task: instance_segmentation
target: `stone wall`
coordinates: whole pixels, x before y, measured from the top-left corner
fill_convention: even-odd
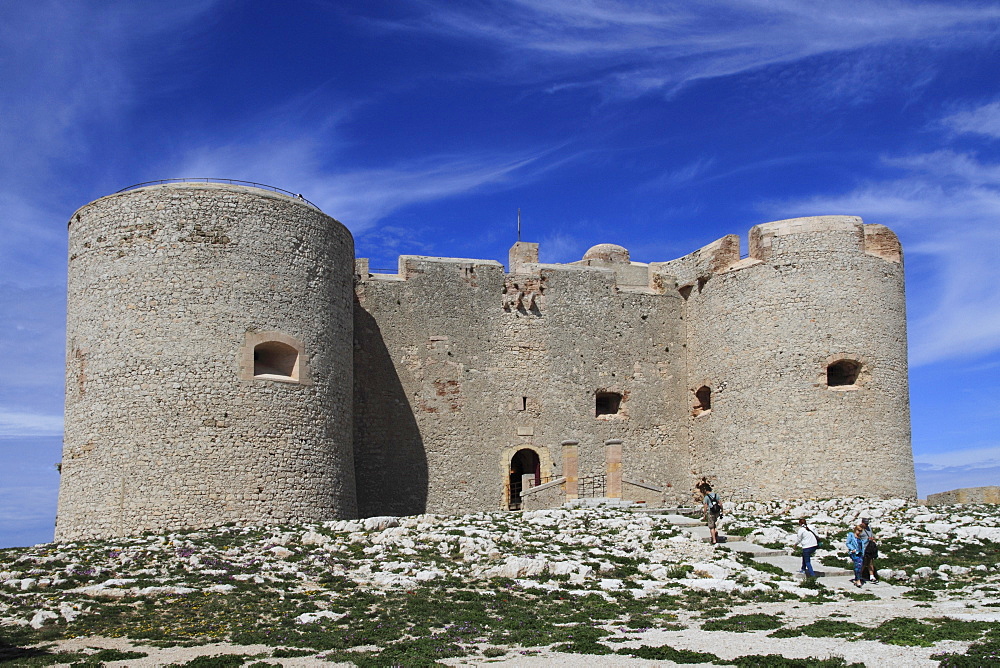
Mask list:
[[[683,399],[674,389],[683,373],[682,340],[676,315],[680,298],[676,293],[651,288],[650,268],[636,265],[580,266],[517,262],[519,273],[505,274],[498,262],[403,256],[398,275],[369,274],[363,261],[359,262],[355,431],[359,507],[362,514],[389,512],[465,512],[506,507],[511,498],[508,486],[512,457],[523,448],[538,453],[541,478],[560,476],[562,440],[578,440],[580,477],[603,474],[605,440],[623,439],[623,475],[658,486],[685,486],[689,477]],[[617,413],[597,416],[598,392],[622,397]],[[630,495],[652,497],[648,490],[629,485]],[[636,271],[644,277],[639,286]]]
[[[983,487],[963,488],[935,494],[928,495],[927,500],[927,505],[942,505],[960,503],[1000,504],[1000,486],[987,486]]]
[[[56,539],[101,537],[229,522],[268,523],[327,519],[355,514],[351,422],[353,366],[351,362],[353,239],[343,225],[299,200],[256,189],[206,184],[153,186],[108,196],[81,208],[70,220],[66,420]],[[254,378],[254,344],[273,340],[275,365],[297,357],[298,363],[261,378]]]
[[[354,261],[352,236],[341,224],[300,200],[254,188],[208,184],[150,186],[105,197],[80,209],[70,221],[66,426],[56,538],[102,537],[229,522],[271,523],[424,512],[460,513],[513,507],[528,475],[541,484],[563,475],[563,442],[576,468],[568,482],[537,493],[526,505],[554,504],[573,487],[586,496],[588,483],[610,471],[604,493],[653,504],[688,504],[693,483],[705,475],[726,500],[844,496],[915,497],[909,424],[902,252],[892,231],[851,217],[827,216],[769,223],[751,229],[749,256],[741,259],[739,238],[732,234],[675,261],[646,264],[632,261],[626,248],[600,243],[573,264],[539,264],[537,244],[518,242],[511,251],[509,273],[496,261],[402,256],[397,274],[372,274],[365,259]]]
[[[750,257],[716,262],[718,270],[695,272],[683,306],[689,362],[687,386],[678,388],[690,401],[691,446],[697,475],[706,475],[733,499],[759,499],[846,496],[915,497],[915,482],[910,440],[903,271],[897,241],[893,260],[890,232],[880,226],[878,254],[866,253],[864,226],[859,218],[830,216],[768,223],[751,229]],[[828,385],[827,366],[842,359],[860,367],[856,382],[838,386]],[[710,410],[701,409],[695,393],[700,387],[710,390]]]

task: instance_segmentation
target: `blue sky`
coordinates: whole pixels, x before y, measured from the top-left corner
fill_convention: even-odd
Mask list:
[[[0,0],[0,355],[0,547],[51,541],[60,455],[64,344],[66,222],[76,207],[135,182],[172,177],[224,177],[259,181],[302,193],[353,230],[359,256],[371,257],[373,267],[392,268],[399,253],[500,259],[514,240],[515,211],[521,207],[525,240],[541,242],[542,261],[570,261],[598,242],[622,243],[637,261],[671,260],[729,233],[745,234],[756,223],[803,215],[850,214],[894,228],[906,253],[914,445],[920,494],[1000,482],[1000,6],[993,2],[801,2],[794,0],[691,2],[583,0],[283,2],[231,1],[112,2]]]

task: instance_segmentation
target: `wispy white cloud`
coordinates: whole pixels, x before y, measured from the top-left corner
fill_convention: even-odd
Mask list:
[[[46,436],[63,435],[63,419],[61,415],[50,415],[27,412],[18,412],[4,409],[0,409],[0,438],[15,437]]]
[[[917,463],[916,468],[918,495],[925,499],[928,495],[962,488],[990,486],[996,485],[1000,477],[1000,466],[988,467],[930,467]]]
[[[914,453],[919,496],[924,497],[931,494],[962,488],[996,485],[1000,479],[1000,444],[989,444],[973,447],[952,449],[940,452]]]
[[[860,4],[844,1],[805,3],[794,0],[768,0],[750,3],[732,0],[695,3],[629,2],[622,0],[528,0],[497,2],[430,4],[425,17],[395,26],[432,31],[500,46],[507,54],[504,65],[518,76],[540,76],[543,72],[562,79],[560,85],[596,84],[627,96],[678,86],[693,80],[731,75],[779,63],[787,63],[827,53],[859,52],[890,44],[959,45],[992,38],[1000,8],[990,4],[885,2]],[[541,58],[547,67],[538,67]]]
[[[542,237],[539,242],[540,261],[550,263],[575,261],[581,259],[588,247],[582,238],[560,230],[552,232]],[[594,239],[590,239],[591,244]]]
[[[4,19],[0,24],[0,63],[4,84],[0,92],[0,115],[4,120],[0,136],[0,152],[8,158],[0,162],[3,187],[37,185],[50,176],[53,162],[69,161],[84,154],[93,135],[81,130],[101,125],[112,127],[140,96],[140,86],[156,73],[155,61],[165,58],[162,47],[152,54],[142,48],[152,36],[171,32],[176,38],[170,42],[179,53],[183,37],[206,25],[198,22],[217,3],[213,0],[181,0],[167,4],[145,0],[126,3],[83,3],[60,0],[41,0],[31,3],[15,3],[4,6]]]
[[[144,48],[152,36],[170,32],[177,38],[164,48],[180,50],[181,38],[205,25],[194,20],[203,17],[216,3],[204,0],[155,3],[147,0],[125,3],[84,3],[61,0],[42,0],[30,3],[5,3],[0,28],[0,150],[0,235],[5,240],[0,253],[0,278],[21,285],[52,284],[64,263],[67,208],[79,203],[80,177],[66,183],[63,171],[84,165],[91,176],[95,175],[94,143],[107,142],[133,107],[149,92],[140,87],[156,74],[156,60],[167,56],[161,48],[153,52]]]
[[[817,196],[791,202],[767,204],[765,209],[775,215],[800,215],[803,211],[854,214],[894,228],[904,241],[904,253],[922,256],[934,275],[909,285],[910,321],[910,361],[913,366],[1000,350],[1000,225],[1000,165],[980,160],[977,156],[945,150],[888,159],[884,163],[903,172],[900,178],[868,181],[847,194]]]
[[[714,157],[703,156],[678,169],[673,169],[652,180],[637,186],[643,190],[654,190],[671,189],[686,185],[707,175],[715,165],[716,161]]]
[[[914,458],[916,463],[920,465],[926,470],[935,470],[949,468],[979,469],[1000,467],[1000,444],[969,448],[948,450],[944,452],[922,453],[915,453]]]
[[[993,138],[1000,138],[1000,100],[970,108],[956,111],[942,119],[941,123],[956,133],[981,135]]]
[[[538,166],[538,160],[549,151],[494,153],[469,153],[461,155],[436,155],[417,160],[399,162],[382,168],[343,170],[330,166],[319,154],[320,143],[310,137],[246,142],[231,145],[204,147],[194,151],[182,161],[178,168],[181,173],[205,176],[227,175],[227,177],[267,182],[280,187],[290,183],[307,198],[346,224],[356,235],[368,231],[380,220],[395,211],[408,205],[432,201],[508,182],[515,174],[523,180],[531,169],[547,169],[552,165]]]

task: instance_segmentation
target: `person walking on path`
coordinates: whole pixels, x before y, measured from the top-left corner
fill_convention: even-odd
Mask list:
[[[811,565],[811,559],[817,549],[819,542],[818,537],[808,526],[805,518],[800,518],[795,541],[792,546],[801,546],[802,550],[802,564],[800,572],[804,574],[809,578],[815,578],[815,573]]]
[[[863,586],[862,577],[863,558],[867,544],[867,540],[864,536],[864,528],[859,524],[853,530],[848,533],[846,543],[848,549],[848,553],[852,561],[854,570],[855,577],[851,581],[855,586],[859,588]]]
[[[862,581],[867,582],[877,583],[878,579],[875,565],[875,561],[878,557],[878,550],[873,531],[870,526],[870,522],[869,518],[865,517],[861,519],[861,525],[863,528],[863,537],[866,541],[866,547],[863,555],[862,574]]]
[[[703,480],[699,487],[700,491],[704,494],[703,503],[705,511],[705,516],[707,525],[710,530],[711,537],[710,541],[713,545],[718,543],[717,522],[721,518],[723,511],[722,504],[717,493],[712,492],[712,487],[708,482]]]

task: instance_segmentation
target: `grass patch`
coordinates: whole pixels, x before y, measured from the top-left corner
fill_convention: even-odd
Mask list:
[[[308,649],[284,648],[278,648],[272,651],[271,656],[274,658],[290,658],[314,655],[316,653]]]
[[[648,660],[669,661],[676,663],[685,664],[707,663],[722,662],[717,655],[709,653],[690,650],[679,650],[666,645],[657,647],[643,645],[638,648],[623,648],[618,650],[617,654],[632,656]]]
[[[802,626],[779,629],[768,635],[775,637],[795,637],[800,636],[817,637],[841,637],[848,638],[855,637],[859,638],[868,628],[852,622],[839,620],[823,619]]]
[[[931,659],[938,660],[940,668],[980,668],[984,666],[991,666],[1000,664],[1000,632],[995,628],[983,640],[974,643],[962,654],[941,653],[932,655]]]
[[[176,668],[180,667],[193,668],[238,668],[244,665],[251,656],[238,654],[218,654],[198,657],[185,663],[168,664],[167,668]]]
[[[565,630],[564,634],[569,641],[552,646],[552,650],[563,652],[598,655],[614,653],[612,649],[598,640],[607,636],[608,632],[601,628],[578,625]]]
[[[782,627],[784,623],[778,616],[760,613],[733,615],[724,619],[706,621],[701,628],[705,631],[723,631],[746,632],[760,630],[774,630]]]
[[[791,659],[778,655],[748,655],[739,657],[731,661],[725,661],[740,668],[865,668],[864,663],[847,663],[844,659],[839,657],[822,659],[815,658]]]
[[[917,646],[928,647],[941,640],[958,640],[962,641],[977,640],[987,631],[1000,629],[1000,625],[986,622],[958,620],[944,618],[920,620],[912,618],[894,618],[864,632],[862,638],[868,640],[876,640],[884,643],[905,646]]]
[[[933,591],[922,588],[913,588],[903,593],[901,596],[908,599],[919,601],[932,601],[936,600],[937,596]]]
[[[911,572],[917,568],[929,567],[935,570],[943,564],[972,568],[981,564],[995,564],[1000,562],[1000,543],[985,541],[980,544],[959,541],[949,544],[947,550],[935,550],[929,555],[920,555],[909,551],[910,542],[901,538],[888,538],[879,542],[880,557],[878,561],[878,568],[903,569]],[[950,576],[959,579],[970,579],[977,576],[973,573]]]

